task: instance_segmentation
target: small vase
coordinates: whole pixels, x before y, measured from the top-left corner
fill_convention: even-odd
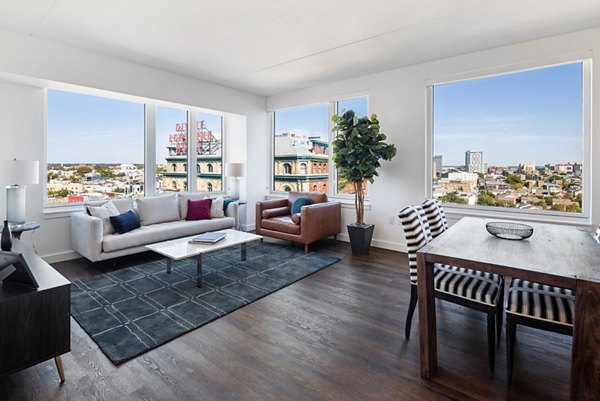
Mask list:
[[[12,247],[11,231],[7,220],[4,221],[4,226],[2,230],[0,245],[0,248],[4,251],[10,251]]]

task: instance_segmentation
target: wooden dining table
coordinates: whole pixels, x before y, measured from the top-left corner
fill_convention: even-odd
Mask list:
[[[595,242],[589,233],[570,226],[540,223],[526,223],[534,228],[533,235],[527,239],[514,241],[494,237],[486,231],[486,223],[492,220],[466,216],[417,252],[417,263],[421,376],[426,379],[432,379],[437,363],[436,317],[433,267],[434,263],[441,263],[495,273],[507,277],[524,279],[575,290],[575,318],[571,362],[571,400],[600,400],[600,245]]]

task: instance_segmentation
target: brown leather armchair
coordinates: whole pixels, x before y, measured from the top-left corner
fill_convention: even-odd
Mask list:
[[[276,199],[257,202],[256,207],[256,226],[255,230],[257,234],[304,244],[304,252],[308,252],[309,244],[332,235],[337,239],[337,234],[341,232],[341,204],[337,202],[329,202],[325,193],[300,192],[289,192],[287,199]],[[293,216],[291,214],[291,206],[298,197],[306,197],[311,199],[313,203],[302,207],[301,212]]]

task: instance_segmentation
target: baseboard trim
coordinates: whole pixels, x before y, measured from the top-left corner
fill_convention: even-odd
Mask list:
[[[245,224],[247,225],[242,225],[242,231],[248,232],[249,231],[254,231],[255,229],[255,224]]]
[[[372,247],[406,253],[407,249],[406,244],[389,241],[373,238],[371,244]],[[338,239],[345,242],[349,242],[349,236],[346,234],[338,234]]]
[[[69,250],[71,251],[67,251],[50,254],[45,255],[41,255],[42,259],[43,259],[48,263],[54,263],[75,259],[83,257],[78,253],[75,251]]]

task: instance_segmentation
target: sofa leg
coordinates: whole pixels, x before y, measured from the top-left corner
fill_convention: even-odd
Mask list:
[[[334,243],[338,242],[337,241],[337,234],[334,234]]]
[[[304,253],[308,253],[309,251],[309,244],[304,244]]]

